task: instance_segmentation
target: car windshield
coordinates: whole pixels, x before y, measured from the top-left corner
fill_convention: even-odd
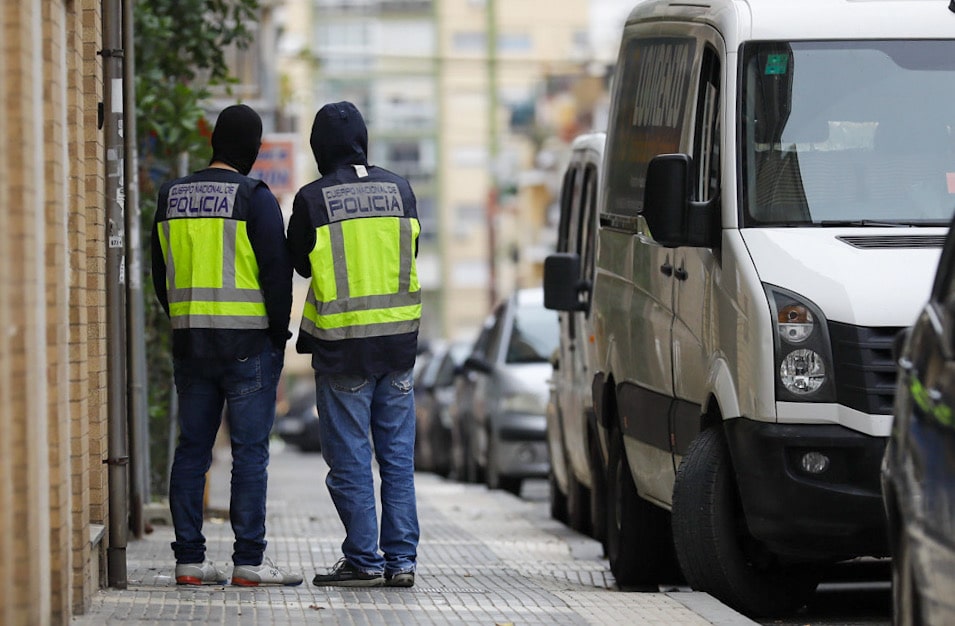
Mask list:
[[[955,210],[955,163],[952,144],[955,121],[955,41],[856,41],[852,42],[760,42],[747,44],[743,49],[742,98],[740,113],[743,222],[746,226],[861,225],[946,225]]]
[[[547,362],[558,345],[559,335],[558,317],[555,311],[545,309],[542,304],[520,306],[517,310],[512,331],[505,359],[507,363],[520,363]]]

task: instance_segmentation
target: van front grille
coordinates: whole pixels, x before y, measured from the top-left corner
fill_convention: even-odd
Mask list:
[[[838,403],[868,414],[892,414],[896,380],[896,365],[892,355],[893,342],[901,327],[864,327],[835,322],[828,322],[834,363],[836,391]]]

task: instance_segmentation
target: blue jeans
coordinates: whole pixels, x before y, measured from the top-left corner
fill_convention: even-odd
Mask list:
[[[414,483],[415,414],[412,369],[373,377],[350,375],[316,375],[316,396],[323,455],[330,469],[326,478],[326,485],[346,531],[346,537],[342,545],[343,555],[362,572],[395,574],[415,571],[419,532]],[[373,451],[379,467],[382,518],[379,538],[372,459]]]
[[[269,437],[275,417],[276,390],[285,354],[270,347],[264,353],[241,360],[197,359],[174,359],[174,372],[179,404],[178,413],[179,436],[170,478],[169,498],[176,539],[171,545],[178,563],[197,563],[205,560],[205,538],[202,532],[204,490],[216,435],[221,423],[223,406],[227,405],[226,419],[233,457],[231,486],[230,519],[235,537],[232,559],[235,565],[256,565],[261,564],[266,545],[265,532],[267,473],[269,457]]]

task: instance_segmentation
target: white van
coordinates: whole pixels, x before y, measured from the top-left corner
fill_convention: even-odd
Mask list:
[[[899,330],[912,323],[926,298],[955,203],[955,15],[946,2],[915,0],[700,0],[693,3],[650,0],[636,5],[625,26],[615,74],[600,199],[596,275],[590,296],[596,344],[595,413],[608,453],[607,547],[613,573],[621,584],[660,582],[674,575],[673,549],[686,582],[749,615],[774,615],[800,607],[816,587],[821,565],[865,555],[888,554],[878,472],[890,426],[895,375],[890,345]],[[568,253],[551,259],[545,274],[552,307],[580,309],[588,287],[578,281],[579,259]]]
[[[551,515],[578,531],[602,539],[605,530],[604,505],[603,461],[600,450],[591,390],[595,346],[590,307],[586,306],[579,310],[561,312],[559,349],[553,362],[550,399],[547,409],[547,439],[551,469]],[[592,284],[595,262],[598,187],[606,136],[605,132],[592,132],[576,137],[572,143],[570,157],[562,178],[556,254],[572,254],[581,259],[577,280]],[[545,306],[549,296],[545,292]]]

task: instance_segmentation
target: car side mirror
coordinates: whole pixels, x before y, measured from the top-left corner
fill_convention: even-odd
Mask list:
[[[492,368],[490,364],[482,358],[474,356],[470,356],[465,360],[464,365],[465,370],[474,370],[485,374],[489,374],[492,372]]]
[[[588,307],[587,298],[582,299],[581,294],[589,294],[592,287],[590,280],[580,280],[580,271],[581,263],[579,255],[572,253],[556,253],[546,256],[544,264],[544,274],[543,283],[545,308],[560,311],[585,311]]]

